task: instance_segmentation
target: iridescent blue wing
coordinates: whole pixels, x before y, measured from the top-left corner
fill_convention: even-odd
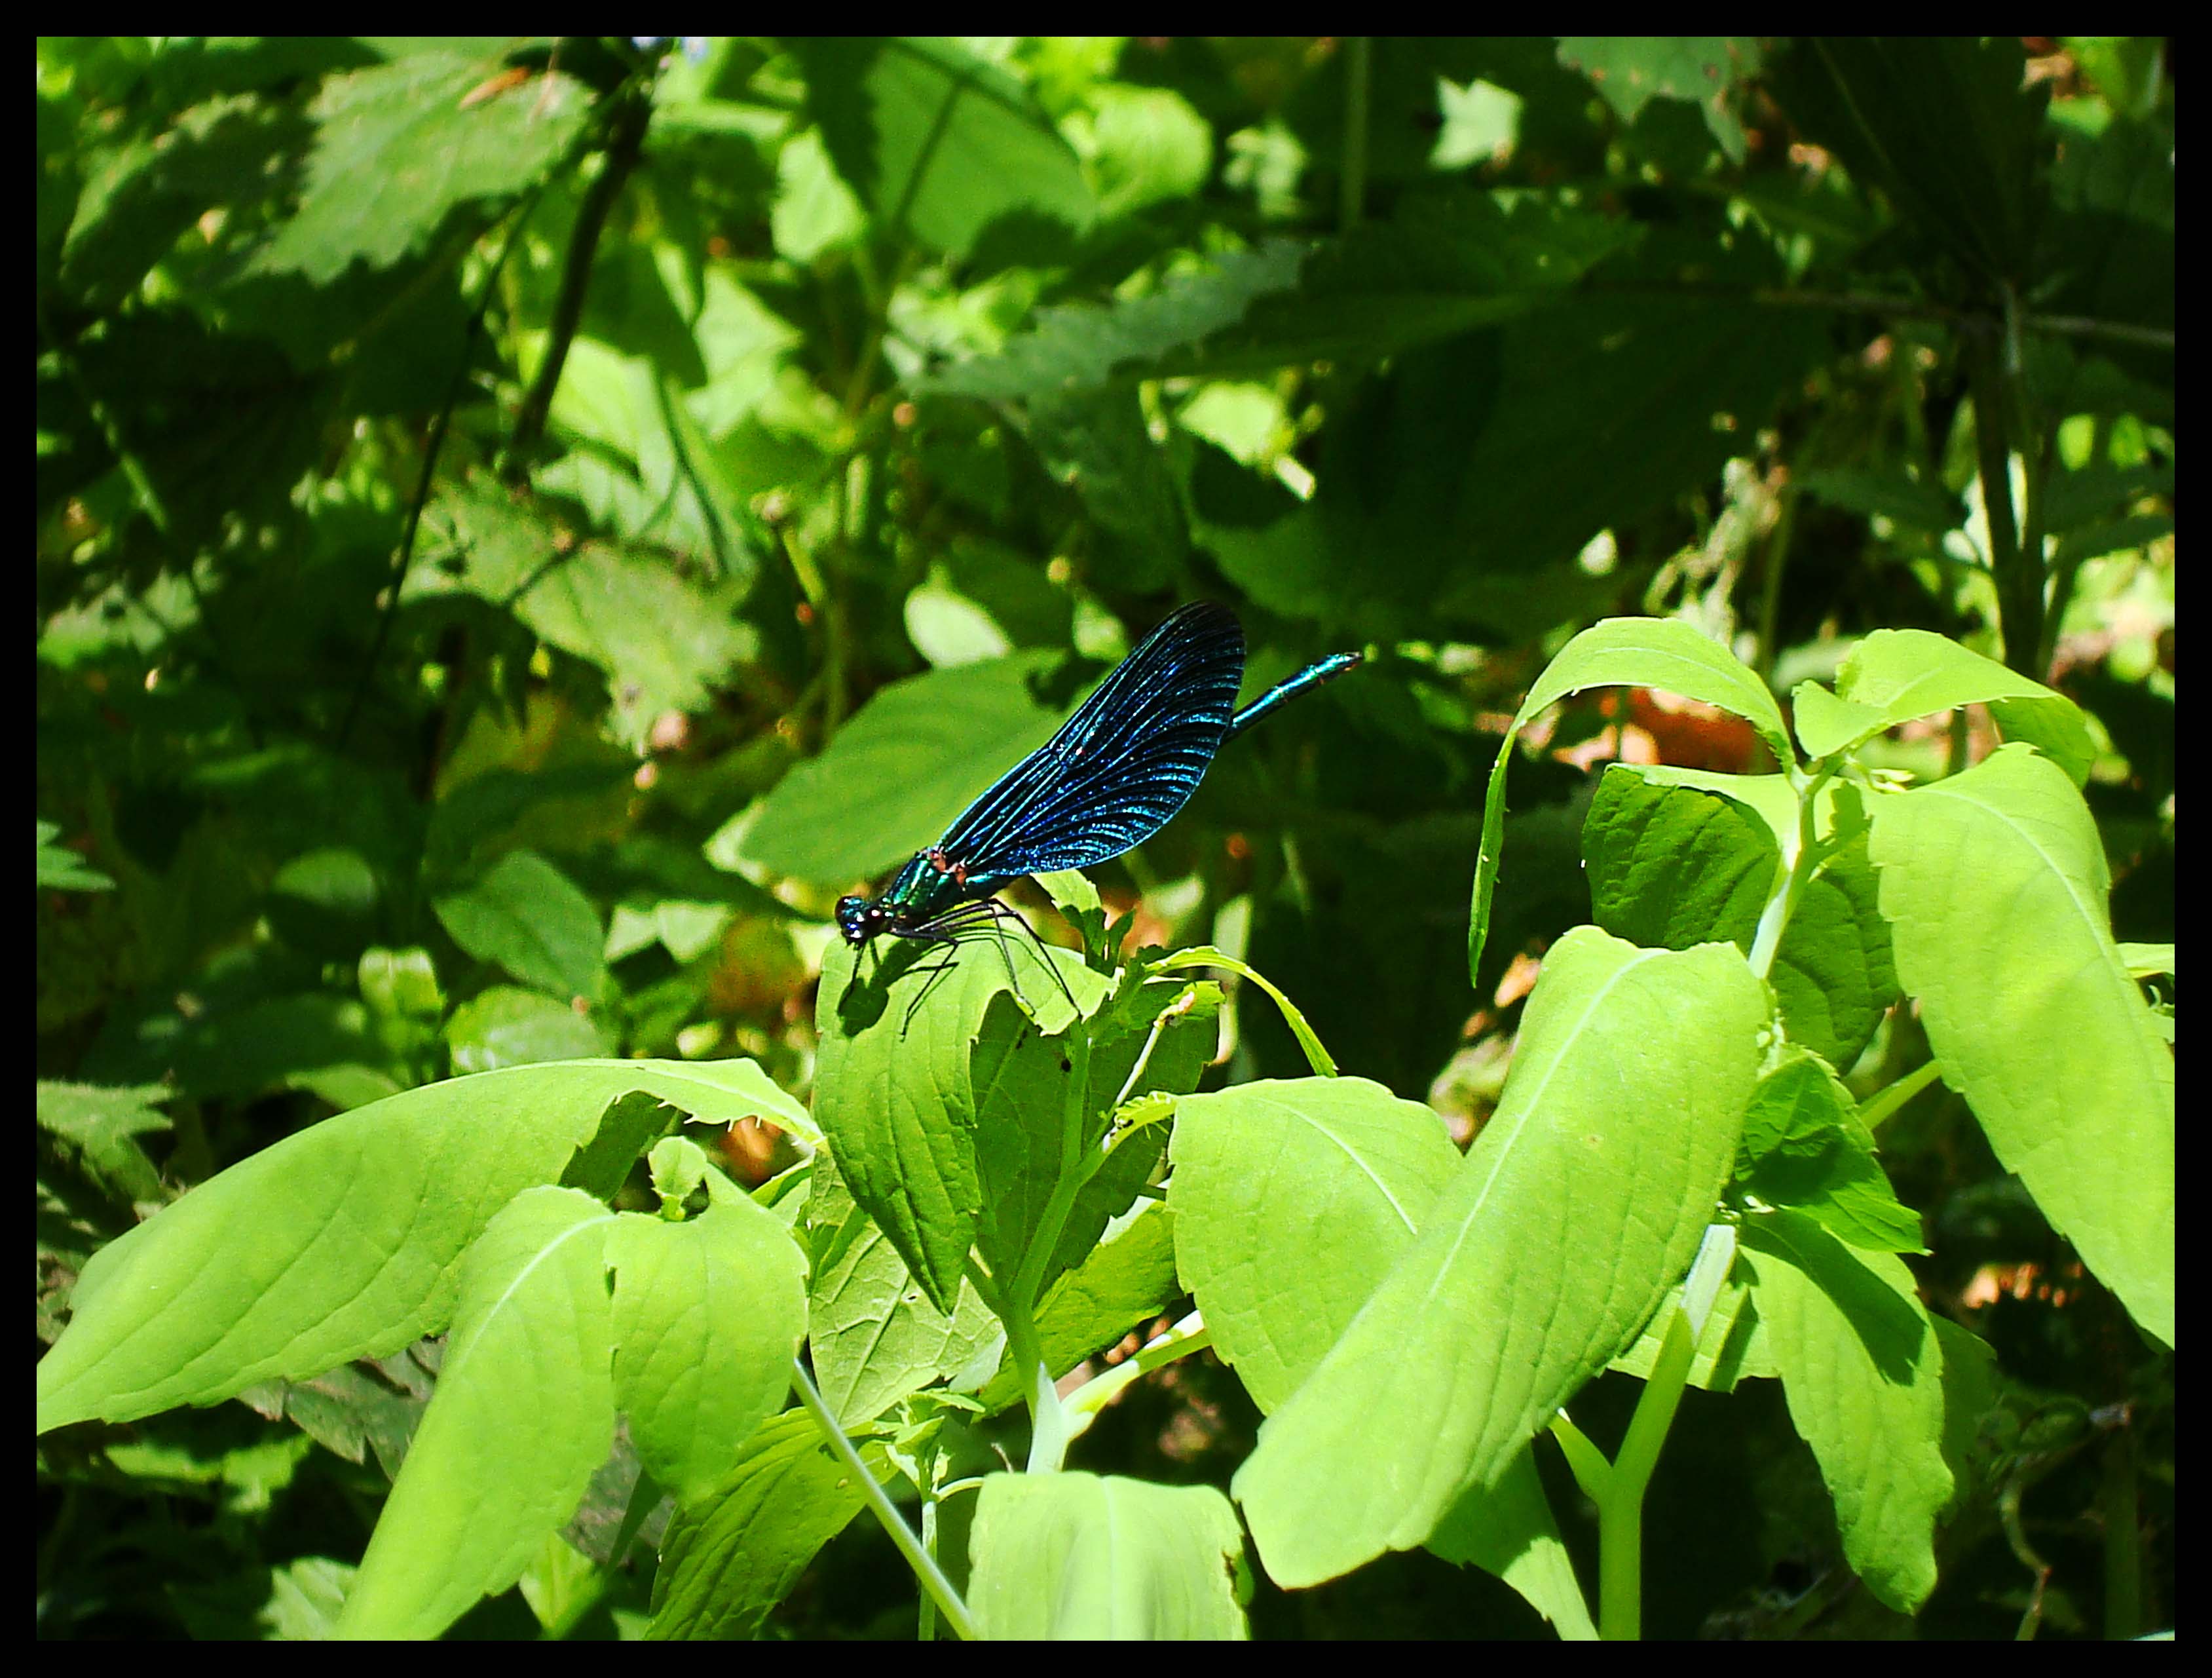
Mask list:
[[[1200,781],[1225,735],[1242,678],[1245,649],[1241,627],[1226,608],[1202,601],[1180,608],[1164,621],[1125,659],[1052,738],[972,804],[952,824],[937,847],[947,868],[958,866],[969,885],[985,891],[1028,874],[1093,866],[1122,854],[1152,836],[1182,808]]]

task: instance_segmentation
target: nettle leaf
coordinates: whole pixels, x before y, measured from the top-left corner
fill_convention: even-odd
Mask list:
[[[39,1365],[40,1431],[93,1417],[119,1422],[181,1405],[216,1403],[264,1380],[313,1377],[355,1358],[385,1356],[452,1320],[463,1258],[492,1218],[523,1189],[557,1180],[619,1097],[641,1090],[709,1123],[758,1116],[812,1136],[811,1118],[749,1060],[722,1062],[592,1061],[506,1069],[405,1091],[325,1121],[231,1167],[105,1248],[87,1263],[75,1289],[71,1324]]]
[[[1186,269],[1170,277],[1155,293],[1106,305],[1067,305],[1040,311],[1035,325],[994,356],[978,357],[933,372],[916,382],[921,392],[995,400],[1024,399],[1102,387],[1117,380],[1133,383],[1148,376],[1171,355],[1240,321],[1255,299],[1295,287],[1306,259],[1309,247],[1287,240],[1270,240],[1249,251],[1227,252],[1207,267]]]
[[[2000,1161],[2020,1176],[2040,1208],[2148,1331],[2171,1345],[2175,1324],[2174,1058],[2110,933],[2106,855],[2091,812],[2063,770],[2027,746],[2007,745],[1966,773],[1905,793],[1872,800],[1870,854],[1880,873],[1880,909],[1893,929],[1899,979],[1916,1000],[1942,1077],[1972,1106]]]
[[[1813,1450],[1834,1503],[1847,1559],[1876,1596],[1902,1614],[1915,1611],[1935,1587],[1933,1525],[1952,1493],[1954,1480],[1944,1458],[1945,1402],[1942,1346],[1904,1263],[1891,1255],[1852,1249],[1808,1216],[1784,1211],[1746,1220],[1741,1260],[1750,1269],[1765,1339],[1781,1375],[1793,1422]]]
[[[557,72],[538,73],[488,97],[475,97],[501,70],[498,60],[461,52],[420,52],[389,64],[342,72],[325,78],[309,109],[316,138],[305,166],[297,211],[252,258],[253,272],[296,271],[318,283],[336,279],[355,259],[383,267],[425,246],[449,210],[462,204],[514,197],[533,185],[565,155],[591,116],[592,95],[584,84]]]
[[[993,226],[1028,216],[1056,229],[1066,246],[1096,219],[1097,204],[1076,155],[1027,88],[1008,73],[942,40],[809,36],[793,44],[805,73],[809,106],[839,172],[879,223],[953,257],[966,256]]]
[[[1541,1422],[1632,1339],[1689,1264],[1734,1157],[1741,1114],[1753,1086],[1769,1007],[1767,994],[1732,946],[1705,945],[1683,954],[1641,951],[1584,927],[1554,945],[1528,1009],[1503,1103],[1427,1215],[1420,1233],[1322,1363],[1268,1422],[1234,1487],[1271,1576],[1290,1588],[1338,1576],[1382,1552],[1423,1543],[1470,1486],[1498,1487]],[[1420,1426],[1378,1431],[1376,1417],[1419,1415]]]
[[[1277,240],[1218,258],[1215,269],[1175,275],[1151,296],[1044,311],[1035,328],[1000,350],[927,376],[921,389],[998,399],[1033,398],[1151,378],[1239,376],[1319,360],[1368,362],[1515,319],[1565,291],[1598,263],[1633,243],[1638,234],[1632,223],[1534,199],[1504,204],[1484,193],[1424,194],[1396,222],[1369,223],[1337,240],[1307,247]]]
[[[811,1417],[795,1408],[769,1420],[754,1432],[739,1453],[738,1464],[706,1497],[678,1507],[663,1541],[653,1587],[651,1638],[729,1639],[752,1637],[824,1544],[837,1535],[864,1506],[864,1493],[845,1463],[830,1451]]]
[[[86,1176],[105,1192],[126,1201],[155,1201],[161,1194],[160,1175],[137,1139],[142,1134],[173,1129],[173,1121],[155,1106],[174,1095],[166,1085],[104,1086],[39,1080],[36,1089],[36,1121]]]
[[[1249,1635],[1237,1590],[1243,1562],[1243,1535],[1228,1499],[1210,1486],[1170,1486],[1117,1477],[1060,1473],[988,1475],[979,1495],[971,1537],[970,1604],[983,1635],[997,1639],[1068,1638],[1109,1639],[1241,1638]]]
[[[1734,84],[1758,75],[1762,54],[1757,38],[1701,37],[1562,36],[1559,43],[1559,62],[1586,74],[1603,98],[1625,123],[1634,123],[1647,101],[1656,96],[1698,104],[1713,136],[1735,163],[1742,164],[1748,150],[1743,129],[1726,101]]]
[[[368,1545],[337,1627],[338,1635],[362,1638],[434,1637],[476,1602],[516,1582],[545,1540],[573,1515],[614,1438],[613,1341],[604,1245],[617,1214],[580,1191],[544,1186],[524,1192],[492,1220],[470,1253],[440,1380]]]
[[[588,543],[574,547],[550,520],[489,494],[466,489],[440,499],[437,513],[450,524],[454,555],[448,563],[416,568],[404,593],[410,599],[453,592],[473,594],[509,612],[544,641],[602,672],[607,681],[615,730],[632,748],[642,745],[653,723],[666,711],[700,711],[730,670],[755,650],[754,631],[732,616],[730,588],[702,586],[677,573],[667,556],[655,550]]]

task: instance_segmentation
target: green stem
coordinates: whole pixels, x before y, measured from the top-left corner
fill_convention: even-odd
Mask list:
[[[2012,493],[2011,461],[2014,429],[2003,345],[1984,335],[1971,335],[1961,345],[1974,407],[1974,435],[1991,569],[1996,587],[2007,666],[2020,673],[2033,676],[2035,651],[2040,641],[2044,581],[2041,556],[2023,551]]]
[[[802,1362],[793,1359],[793,1383],[801,1401],[835,1453],[852,1473],[872,1512],[957,1636],[971,1641],[979,1634],[966,1606],[933,1556],[908,1527],[829,1409]]]
[[[520,406],[509,445],[508,478],[518,483],[526,479],[529,462],[542,432],[585,306],[594,255],[611,207],[641,158],[642,141],[653,111],[649,95],[641,88],[620,94],[600,172],[586,192],[573,229],[551,316],[545,353],[531,386]]]
[[[1799,794],[1799,830],[1793,854],[1782,861],[1782,878],[1762,913],[1748,960],[1753,972],[1763,979],[1769,976],[1779,944],[1821,856],[1815,826],[1817,795],[1834,773],[1832,765],[1821,767],[1802,782]],[[1793,781],[1800,779],[1795,770],[1790,770]]]
[[[1058,1468],[1057,1452],[1066,1438],[1046,1412],[1047,1399],[1056,1405],[1034,1319],[1044,1275],[1076,1199],[1096,1168],[1098,1155],[1087,1158],[1083,1140],[1091,1051],[1091,1034],[1083,1021],[1066,1037],[1070,1060],[1063,1096],[1060,1170],[1018,1270],[1006,1292],[1004,1316],[1011,1350],[1030,1398],[1033,1444],[1048,1441],[1049,1468]],[[1040,1466],[1033,1450],[1032,1472]]]
[[[1340,233],[1347,233],[1358,224],[1363,214],[1369,135],[1372,46],[1371,37],[1347,37],[1345,41],[1346,100],[1344,143],[1340,184]]]
[[[2135,1638],[2142,1630],[2142,1552],[2137,1499],[2135,1432],[2132,1418],[2124,1416],[2106,1448],[2098,1510],[2104,1530],[2105,1632],[2107,1639],[2122,1640]]]

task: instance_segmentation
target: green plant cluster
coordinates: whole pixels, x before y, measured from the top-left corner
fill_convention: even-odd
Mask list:
[[[46,39],[39,47],[39,1401],[43,1636],[2142,1635],[2173,1623],[2173,91],[2159,40],[1353,39]],[[1249,641],[1246,696],[1336,647],[1365,663],[1225,747],[1187,810],[1133,854],[1010,894],[1044,936],[843,944],[830,908],[929,843],[1178,600],[1232,604]]]

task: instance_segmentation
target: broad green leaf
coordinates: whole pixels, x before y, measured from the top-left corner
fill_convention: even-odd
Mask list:
[[[966,806],[1048,737],[1064,714],[1038,704],[1031,679],[1057,661],[1042,651],[928,673],[892,684],[877,693],[818,757],[795,768],[765,799],[742,842],[744,858],[773,872],[825,885],[844,884],[879,873],[937,839]]]
[[[1176,1213],[1177,1271],[1203,1310],[1217,1353],[1231,1365],[1263,1413],[1280,1407],[1348,1326],[1418,1231],[1424,1216],[1461,1161],[1434,1110],[1398,1098],[1368,1079],[1348,1078],[1253,1081],[1178,1102],[1169,1203]]]
[[[1934,713],[1975,702],[1989,703],[2008,735],[2033,745],[2064,769],[2076,787],[2083,784],[2097,754],[2085,718],[2072,700],[1931,631],[1883,629],[1869,634],[1846,656],[1838,672],[1837,695],[1864,710],[1850,714],[1859,726],[1824,743],[1820,751],[1808,739],[1808,752],[1817,756],[1856,745],[1876,732]]]
[[[464,1269],[454,1324],[435,1392],[376,1526],[337,1630],[356,1638],[435,1637],[477,1601],[516,1582],[549,1534],[569,1520],[613,1440],[615,1410],[605,1239],[617,1215],[576,1190],[545,1187],[526,1190],[489,1223]]]
[[[1506,775],[1520,730],[1551,704],[1577,691],[1599,685],[1631,684],[1655,687],[1715,704],[1751,721],[1780,761],[1789,761],[1789,745],[1779,708],[1765,685],[1727,651],[1686,623],[1668,619],[1607,619],[1577,635],[1538,677],[1500,744],[1486,795],[1481,844],[1474,881],[1469,926],[1468,968],[1471,982],[1478,982],[1501,854]]]
[[[1126,1640],[1243,1638],[1249,1634],[1237,1587],[1243,1558],[1242,1534],[1229,1501],[1211,1486],[1169,1486],[1123,1478],[1061,1472],[1051,1474],[996,1474],[987,1476],[979,1496],[971,1538],[970,1605],[982,1633],[994,1639],[1073,1638]]]
[[[1515,716],[1516,726],[1524,726],[1558,700],[1595,686],[1645,685],[1708,702],[1748,720],[1780,760],[1789,758],[1788,738],[1779,708],[1766,685],[1726,648],[1686,623],[1672,619],[1618,618],[1604,620],[1576,635],[1546,666]]]
[[[1524,1449],[1492,1486],[1471,1486],[1445,1515],[1426,1543],[1428,1548],[1448,1561],[1479,1566],[1508,1584],[1554,1626],[1563,1641],[1592,1641],[1598,1636],[1569,1553],[1559,1535],[1536,1468],[1533,1447]]]
[[[1251,1082],[1178,1103],[1169,1202],[1176,1215],[1176,1258],[1185,1287],[1197,1298],[1218,1354],[1232,1365],[1264,1413],[1283,1405],[1350,1325],[1418,1232],[1421,1221],[1462,1163],[1437,1113],[1358,1078]],[[1497,1573],[1570,1636],[1587,1626],[1587,1612],[1528,1459],[1496,1488],[1474,1488],[1463,1497],[1430,1542],[1440,1555]]]
[[[1655,784],[1632,770],[1610,767],[1601,777],[1584,819],[1583,848],[1594,921],[1613,935],[1644,947],[1684,949],[1700,942],[1729,941],[1748,951],[1767,899],[1776,885],[1780,848],[1767,822],[1744,804],[1689,786]]]
[[[1904,1263],[1892,1255],[1848,1249],[1808,1216],[1789,1211],[1747,1219],[1741,1237],[1765,1340],[1781,1374],[1793,1422],[1814,1452],[1833,1500],[1848,1560],[1877,1597],[1902,1614],[1915,1612],[1936,1585],[1933,1523],[1951,1497],[1954,1480],[1942,1456],[1945,1415],[1942,1346]]]
[[[966,256],[993,225],[1026,217],[1056,226],[1063,243],[1091,225],[1097,209],[1076,156],[1025,87],[1006,73],[943,40],[808,36],[794,43],[806,79],[808,104],[839,171],[883,227],[952,257]]]
[[[100,1250],[85,1267],[74,1292],[71,1325],[39,1365],[40,1431],[91,1417],[122,1421],[183,1404],[212,1404],[262,1380],[307,1378],[358,1357],[380,1357],[446,1325],[452,1315],[462,1259],[490,1219],[526,1188],[552,1182],[592,1138],[611,1102],[641,1090],[710,1123],[760,1116],[811,1136],[811,1119],[748,1060],[714,1063],[598,1061],[514,1068],[411,1090],[323,1122],[228,1169]]]
[[[1583,927],[1553,946],[1528,1007],[1504,1100],[1425,1220],[1420,1234],[1315,1372],[1267,1423],[1234,1487],[1271,1576],[1290,1588],[1337,1576],[1382,1552],[1422,1543],[1469,1486],[1495,1486],[1546,1417],[1626,1344],[1689,1264],[1734,1157],[1741,1113],[1753,1089],[1769,1006],[1765,992],[1733,947],[1711,945],[1684,953],[1644,951]],[[1378,1417],[1419,1415],[1419,1427],[1379,1428]]]
[[[738,1465],[711,1493],[693,1505],[680,1506],[669,1525],[653,1584],[651,1638],[732,1639],[752,1637],[823,1545],[837,1535],[864,1506],[864,1494],[843,1462],[830,1452],[811,1418],[795,1408],[769,1420],[754,1432],[741,1450]]]
[[[1786,1037],[1818,1054],[1832,1067],[1848,1069],[1861,1055],[1899,992],[1888,927],[1877,909],[1877,879],[1868,856],[1866,836],[1862,832],[1844,839],[1823,856],[1806,885],[1778,949],[1770,975]]]
[[[1944,1079],[1972,1106],[2000,1161],[2020,1176],[2040,1208],[2148,1331],[2171,1345],[2175,1325],[2174,1058],[2111,936],[2106,853],[2091,812],[2062,770],[2028,747],[2012,745],[1958,776],[1872,803],[1871,855],[1880,872],[1881,909],[1893,928],[1899,980],[1915,999]]]
[[[1018,980],[1030,1007],[1049,1031],[1064,1028],[1071,1018],[1065,997],[1042,964],[1048,958],[1030,939],[1012,934],[969,939],[953,948],[951,965],[935,972],[946,951],[886,937],[858,954],[841,941],[830,946],[817,994],[818,1060],[816,1110],[853,1197],[887,1236],[940,1314],[951,1314],[982,1204],[975,1139],[977,1100],[970,1081],[969,1057],[992,999]],[[1064,983],[1094,1006],[1105,984],[1072,952],[1054,950],[1052,958]]]
[[[806,1326],[804,1257],[791,1234],[774,1214],[725,1185],[700,1215],[681,1223],[626,1215],[610,1231],[606,1253],[613,1274],[616,1394],[647,1472],[685,1505],[696,1503],[732,1469],[741,1445],[765,1419],[777,1411],[791,1389],[792,1360]]]
[[[1039,1036],[1008,996],[994,997],[969,1062],[981,1205],[975,1247],[994,1275],[1011,1278],[1029,1267],[1043,1215],[1068,1170],[1079,1170],[1102,1144],[1109,1109],[1150,1047],[1130,1096],[1163,1090],[1179,1095],[1194,1086],[1218,1041],[1214,1009],[1183,1009],[1165,1020],[1158,1035],[1129,1030],[1094,1043],[1085,1091],[1070,1090],[1073,1060],[1066,1041]],[[1120,1215],[1147,1176],[1165,1139],[1152,1131],[1126,1138],[1077,1197],[1056,1239],[1054,1253],[1037,1273],[1040,1290],[1088,1253],[1109,1219]],[[1064,1134],[1072,1100],[1079,1129],[1072,1146]],[[1164,1004],[1177,988],[1153,986]]]
[[[318,283],[335,280],[356,259],[380,268],[425,246],[454,207],[480,200],[512,198],[528,190],[562,158],[592,115],[592,97],[583,84],[555,70],[532,76],[486,98],[480,94],[502,70],[498,55],[422,52],[386,65],[348,71],[327,77],[307,109],[315,142],[302,170],[298,209],[252,259],[257,272],[295,271]]]
[[[1816,1056],[1793,1046],[1763,1074],[1745,1117],[1739,1176],[1745,1190],[1767,1204],[1802,1212],[1851,1247],[1878,1252],[1923,1252],[1920,1219],[1897,1201],[1894,1191],[1874,1156],[1874,1140],[1858,1119],[1856,1104],[1829,1067]]]
[[[904,1397],[967,1367],[999,1326],[966,1279],[962,1279],[953,1313],[940,1313],[926,1298],[889,1238],[856,1205],[826,1151],[817,1157],[807,1209],[809,1243],[812,1253],[808,1316],[810,1351],[817,1384],[832,1413],[848,1429],[863,1426]]]
[[[605,976],[605,931],[592,900],[556,867],[532,851],[509,851],[474,882],[437,896],[432,903],[441,923],[465,951],[556,998],[596,1000]]]

